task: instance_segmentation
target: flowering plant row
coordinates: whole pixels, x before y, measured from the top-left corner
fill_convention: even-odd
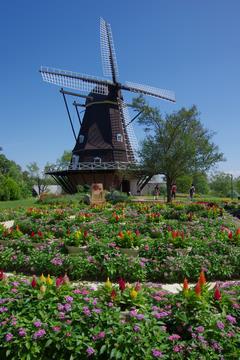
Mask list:
[[[0,276],[0,351],[1,359],[72,359],[144,359],[148,360],[157,358],[168,359],[199,359],[199,355],[205,359],[239,359],[240,353],[239,343],[240,339],[239,292],[239,282],[232,285],[228,283],[219,284],[215,289],[210,291],[203,272],[201,273],[197,285],[190,289],[186,278],[183,285],[183,290],[176,295],[170,294],[157,287],[153,288],[144,286],[138,282],[130,285],[122,278],[115,284],[108,280],[97,288],[90,288],[71,285],[67,276],[55,278],[48,276],[35,277],[31,278],[7,277],[2,270]]]

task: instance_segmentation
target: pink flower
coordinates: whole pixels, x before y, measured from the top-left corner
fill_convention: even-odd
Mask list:
[[[180,339],[181,337],[177,334],[173,334],[169,336],[168,339],[172,341],[176,341]]]

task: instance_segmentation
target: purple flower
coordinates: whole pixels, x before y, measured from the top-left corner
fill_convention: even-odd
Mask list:
[[[98,308],[93,308],[93,312],[94,312],[98,314],[102,312],[102,310]]]
[[[95,352],[95,351],[92,347],[88,347],[90,348],[87,348],[86,353],[87,351],[88,356],[90,356],[94,354]]]
[[[26,336],[26,330],[22,328],[21,327],[18,331],[19,336],[24,337]]]
[[[105,338],[105,333],[106,332],[102,331],[97,334],[98,335],[93,336],[93,340],[96,341],[96,340]]]
[[[91,316],[91,312],[87,306],[85,306],[84,305],[83,310],[84,315],[89,316]]]
[[[81,290],[80,289],[76,289],[72,291],[74,292],[72,293],[77,294],[81,294]]]
[[[7,335],[6,333],[5,339],[8,343],[9,342],[13,339],[13,334],[9,333]]]
[[[109,302],[108,305],[108,307],[113,307],[113,303],[111,302]]]
[[[183,348],[183,346],[181,345],[176,345],[173,347],[173,351],[176,352],[181,352]]]
[[[152,353],[153,357],[159,358],[163,357],[163,356],[162,352],[157,349],[152,349]]]
[[[54,332],[59,332],[61,329],[61,327],[59,326],[53,326],[52,329]]]
[[[8,308],[3,306],[4,307],[0,307],[0,313],[7,312],[8,310]]]
[[[203,326],[199,326],[196,328],[196,332],[201,333],[205,332],[204,331],[204,327]]]
[[[65,308],[63,304],[58,304],[57,306],[59,311],[64,311]]]
[[[168,339],[172,341],[179,340],[181,337],[177,334],[173,334],[168,337]]]
[[[231,324],[236,324],[236,318],[230,315],[227,315],[226,318]]]
[[[134,309],[130,311],[129,314],[130,317],[136,317],[137,316],[137,312],[136,309]]]
[[[212,345],[212,348],[215,350],[220,352],[222,349],[221,345],[218,343],[214,341]]]
[[[64,320],[65,318],[65,313],[64,312],[60,312],[59,314],[59,318],[60,320]]]
[[[97,298],[94,298],[92,303],[93,303],[94,306],[97,304],[98,300]]]
[[[140,327],[138,325],[134,325],[133,330],[135,332],[139,332],[140,331]]]
[[[70,303],[73,301],[73,297],[69,296],[65,296],[65,300]]]
[[[41,321],[35,321],[34,324],[34,326],[38,328],[42,326],[42,325]]]
[[[164,312],[155,313],[154,316],[156,319],[160,319],[169,315],[168,312],[166,312],[162,311]]]
[[[137,314],[136,317],[138,320],[143,320],[144,318],[144,314]]]
[[[52,259],[51,262],[53,265],[58,266],[62,266],[63,264],[63,263],[62,259],[56,257]]]
[[[67,312],[71,311],[72,308],[70,304],[68,303],[67,302],[64,306],[64,310]]]
[[[223,330],[225,326],[223,322],[219,321],[217,321],[217,325],[216,323],[218,329]]]
[[[39,338],[42,338],[46,333],[47,332],[43,329],[39,329],[38,331],[33,334],[33,339],[35,339],[35,340]]]

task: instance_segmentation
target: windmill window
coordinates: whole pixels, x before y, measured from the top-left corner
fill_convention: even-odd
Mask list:
[[[101,162],[101,158],[99,157],[95,157],[94,159],[94,163],[100,164]]]
[[[79,143],[83,143],[84,141],[84,135],[79,135]]]
[[[118,133],[116,136],[117,141],[119,142],[123,142],[123,138],[122,134]]]

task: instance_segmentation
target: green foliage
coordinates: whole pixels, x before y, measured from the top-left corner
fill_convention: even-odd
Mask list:
[[[105,197],[107,201],[112,202],[110,203],[115,204],[121,202],[125,202],[129,201],[129,198],[127,194],[125,193],[120,192],[120,191],[115,190],[108,193],[107,193]]]
[[[163,118],[158,109],[149,107],[141,96],[133,101],[133,107],[142,112],[138,122],[146,126],[146,130],[151,130],[143,142],[140,154],[142,161],[142,165],[146,172],[153,174],[164,174],[167,180],[168,200],[171,201],[171,187],[172,183],[177,181],[180,176],[208,170],[216,163],[223,160],[223,154],[219,152],[218,147],[211,141],[214,134],[204,127],[199,119],[199,113],[195,105],[188,109],[183,108],[176,112],[167,115]]]
[[[231,175],[223,172],[221,172],[213,175],[210,180],[210,188],[215,195],[222,196],[229,196],[229,195],[231,192]]]

